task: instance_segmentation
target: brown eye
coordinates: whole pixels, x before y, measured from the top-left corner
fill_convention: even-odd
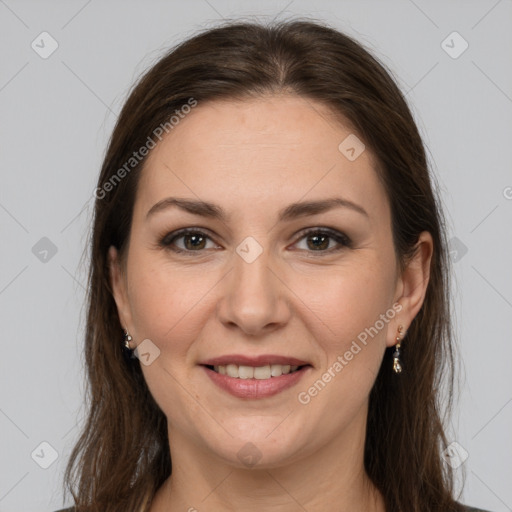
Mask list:
[[[184,247],[188,250],[204,249],[206,244],[206,238],[199,234],[188,234],[181,237],[184,241]]]
[[[218,246],[213,242],[209,236],[201,231],[195,230],[181,230],[176,232],[170,233],[163,237],[160,242],[160,245],[175,252],[180,252],[184,253],[189,252],[201,252],[210,249],[218,248]]]
[[[308,247],[312,250],[323,250],[329,248],[330,238],[329,236],[321,235],[311,235],[307,237],[307,243]]]
[[[331,229],[324,228],[322,229],[312,229],[304,233],[297,243],[295,244],[298,249],[311,252],[328,253],[351,247],[351,241],[345,234]]]

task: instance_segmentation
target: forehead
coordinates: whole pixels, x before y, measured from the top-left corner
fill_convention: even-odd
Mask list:
[[[215,101],[199,104],[175,126],[170,132],[150,153],[143,170],[137,197],[138,206],[147,210],[156,202],[169,195],[194,198],[223,204],[224,209],[243,212],[256,206],[273,210],[278,209],[285,203],[302,199],[313,200],[328,196],[339,195],[366,205],[376,215],[387,214],[387,198],[376,172],[374,158],[367,148],[355,159],[349,159],[343,150],[348,140],[358,153],[363,147],[350,125],[322,104],[298,96],[282,95],[243,100]]]

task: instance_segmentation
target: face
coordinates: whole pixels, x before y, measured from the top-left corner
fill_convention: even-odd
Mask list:
[[[137,194],[128,248],[123,263],[113,247],[110,252],[113,287],[120,318],[138,345],[145,340],[146,363],[141,366],[152,395],[168,419],[171,453],[188,446],[235,466],[244,466],[251,458],[267,468],[291,463],[347,439],[364,436],[368,397],[381,363],[386,346],[394,345],[398,324],[407,327],[422,303],[424,263],[399,274],[392,238],[389,203],[368,148],[354,160],[337,147],[353,132],[322,105],[292,95],[237,101],[218,101],[196,106],[151,153],[142,172]]]

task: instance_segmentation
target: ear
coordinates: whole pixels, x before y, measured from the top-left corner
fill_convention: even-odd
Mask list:
[[[394,323],[388,331],[387,346],[392,346],[396,344],[397,331],[399,324],[403,326],[404,335],[423,304],[430,277],[430,267],[433,251],[433,242],[431,234],[425,231],[420,234],[413,255],[407,263],[406,267],[402,272],[397,281],[395,297],[395,304],[399,303],[401,308],[394,319]]]
[[[114,246],[110,246],[108,253],[108,259],[110,282],[119,317],[122,327],[132,333],[132,321],[127,292],[126,276],[117,250]]]

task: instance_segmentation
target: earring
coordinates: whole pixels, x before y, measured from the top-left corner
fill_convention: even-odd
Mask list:
[[[400,340],[402,336],[403,326],[399,324],[396,340],[397,342],[395,346],[395,350],[393,354],[393,371],[398,374],[402,372],[402,365],[400,359]]]
[[[123,348],[123,354],[126,360],[128,361],[133,358],[133,351],[130,346],[130,341],[132,341],[132,338],[128,331],[125,328],[124,332],[122,350]]]

